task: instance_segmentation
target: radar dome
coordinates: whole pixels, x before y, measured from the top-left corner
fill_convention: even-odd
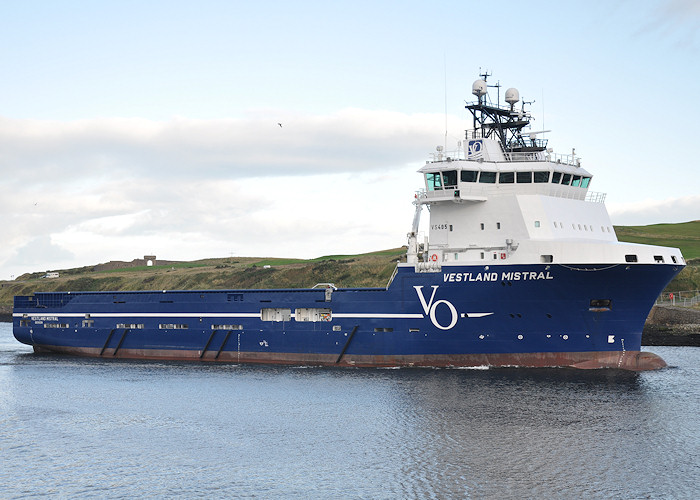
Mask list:
[[[519,91],[515,88],[510,88],[506,90],[505,95],[505,101],[510,104],[512,105],[518,102],[519,100]]]
[[[481,79],[474,81],[472,88],[472,92],[475,96],[480,97],[484,96],[487,92],[487,85],[485,81]]]

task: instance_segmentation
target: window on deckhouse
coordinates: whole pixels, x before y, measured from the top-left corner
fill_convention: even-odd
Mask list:
[[[426,179],[429,192],[430,191],[441,190],[442,188],[442,181],[441,176],[439,172],[433,173],[426,173]]]
[[[517,182],[520,183],[532,183],[532,172],[517,172]]]
[[[455,187],[457,184],[457,173],[456,169],[451,171],[446,171],[442,172],[444,186],[447,188],[448,187]]]
[[[479,177],[479,183],[495,183],[496,181],[496,172],[482,171]]]
[[[499,183],[503,184],[508,183],[514,183],[514,180],[515,176],[514,172],[500,172],[499,175]]]
[[[549,171],[537,171],[535,172],[534,173],[534,182],[537,183],[547,183],[549,180]]]
[[[462,182],[477,182],[478,172],[479,171],[469,170],[462,170],[460,173],[460,178]]]

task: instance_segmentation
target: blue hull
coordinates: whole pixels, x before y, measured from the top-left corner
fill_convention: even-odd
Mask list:
[[[422,365],[429,366],[514,365],[645,368],[649,352],[640,354],[642,327],[656,297],[683,266],[665,265],[541,265],[445,266],[440,273],[416,273],[413,267],[399,267],[389,288],[108,292],[70,292],[40,293],[27,297],[14,297],[14,336],[22,342],[43,350],[109,358],[196,359],[210,361],[380,366]]]

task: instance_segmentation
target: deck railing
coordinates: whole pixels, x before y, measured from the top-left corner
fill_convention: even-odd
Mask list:
[[[418,198],[441,199],[448,199],[457,198],[454,191],[459,191],[461,196],[480,196],[493,197],[517,194],[537,194],[563,198],[581,200],[592,203],[605,203],[606,193],[592,191],[588,191],[584,188],[579,188],[548,183],[508,184],[492,184],[470,183],[461,182],[458,186],[427,192],[423,191]]]

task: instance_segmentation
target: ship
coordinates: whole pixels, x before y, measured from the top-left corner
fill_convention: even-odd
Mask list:
[[[385,288],[346,288],[327,283],[309,288],[277,289],[36,292],[30,295],[14,297],[13,332],[16,339],[40,353],[58,353],[108,359],[186,360],[202,362],[251,363],[369,367],[568,367],[587,369],[610,368],[636,371],[663,368],[667,364],[656,354],[641,350],[642,328],[655,299],[686,263],[679,249],[619,242],[605,206],[605,194],[589,190],[593,179],[575,152],[557,155],[547,144],[546,131],[532,129],[533,118],[516,88],[508,88],[501,103],[501,85],[488,83],[489,73],[482,73],[472,86],[473,100],[464,106],[471,115],[471,125],[452,151],[439,145],[419,171],[424,186],[413,194],[413,222],[407,238],[405,263],[402,258]],[[428,212],[429,224],[419,233],[422,212]]]

